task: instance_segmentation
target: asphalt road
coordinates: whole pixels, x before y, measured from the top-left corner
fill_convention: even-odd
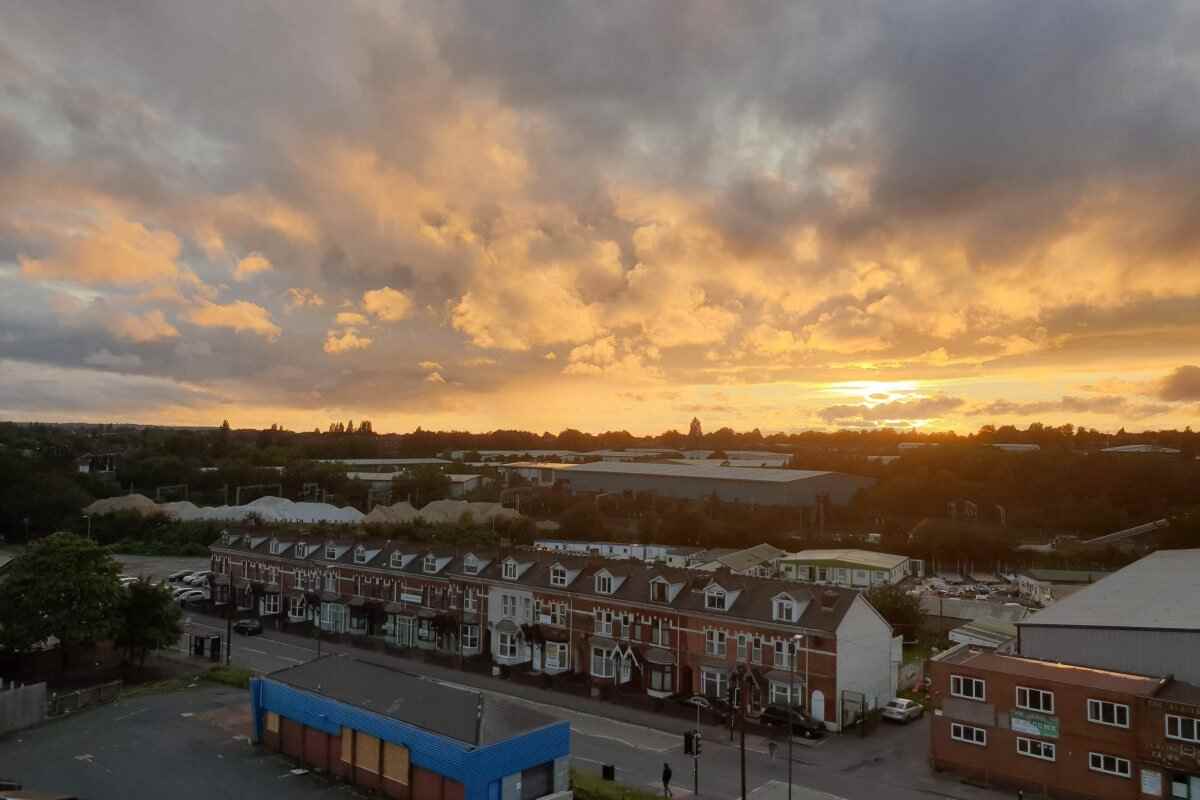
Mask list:
[[[619,782],[661,790],[662,763],[671,763],[675,796],[686,797],[693,787],[693,760],[682,753],[681,728],[691,726],[677,719],[645,714],[662,725],[641,719],[626,722],[600,713],[579,710],[582,704],[571,696],[350,647],[322,642],[322,653],[347,652],[360,658],[388,663],[455,685],[467,686],[543,707],[546,712],[572,722],[573,758],[576,768],[599,772],[603,764],[615,764]],[[881,795],[902,800],[935,797],[957,800],[988,800],[1009,795],[965,785],[946,775],[934,775],[927,766],[928,724],[925,720],[905,726],[882,725],[868,738],[832,735],[814,745],[797,739],[793,749],[793,800],[824,800],[829,796],[851,800],[877,800]],[[233,636],[233,663],[262,672],[270,672],[316,657],[315,640],[270,631],[255,637]],[[738,749],[729,742],[728,732],[707,726],[700,767],[700,796],[730,800],[741,797]],[[787,800],[787,764],[782,743],[772,758],[768,739],[753,734],[747,738],[747,790],[758,800]],[[198,633],[226,632],[222,620],[193,613],[187,617],[187,628]]]

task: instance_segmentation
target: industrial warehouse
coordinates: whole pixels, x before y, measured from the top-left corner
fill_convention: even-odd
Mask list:
[[[516,462],[504,465],[500,470],[509,475],[517,475],[539,486],[560,485],[572,493],[653,493],[666,497],[700,500],[714,496],[723,501],[762,505],[815,507],[823,500],[836,505],[846,505],[858,491],[873,486],[875,479],[842,473],[823,471],[723,466],[719,461],[694,464],[598,462],[584,463],[560,463]]]

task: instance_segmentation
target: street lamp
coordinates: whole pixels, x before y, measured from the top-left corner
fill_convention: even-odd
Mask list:
[[[795,657],[798,645],[803,639],[802,634],[797,634],[792,637],[791,644],[791,657],[789,661],[789,676],[788,715],[787,733],[788,741],[787,767],[788,783],[788,800],[792,800],[792,751],[795,687]],[[805,651],[806,658],[805,669],[805,692],[807,692],[808,672],[808,650],[806,646]],[[802,702],[801,707],[805,707]]]
[[[83,514],[81,517],[87,521],[87,535],[90,540],[92,538],[91,515],[87,514]]]

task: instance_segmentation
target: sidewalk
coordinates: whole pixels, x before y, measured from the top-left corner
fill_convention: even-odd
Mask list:
[[[510,680],[444,666],[419,659],[321,640],[321,654],[346,653],[361,660],[381,664],[448,683],[526,700],[536,703],[678,735],[681,749],[684,731],[696,728],[695,720],[633,708],[620,703],[595,699],[537,687]],[[279,642],[293,647],[309,649],[316,658],[316,639],[270,630],[254,638],[256,642]],[[706,744],[737,747],[740,734],[736,732],[734,741],[730,742],[728,727],[702,722],[701,729]],[[768,754],[770,737],[748,732],[746,738],[747,750]],[[193,612],[197,622],[214,626],[224,625],[223,619]],[[819,747],[825,740],[814,742],[797,737],[794,741],[794,748]],[[212,663],[180,653],[179,658],[198,665]],[[777,740],[779,758],[786,747],[786,738]]]

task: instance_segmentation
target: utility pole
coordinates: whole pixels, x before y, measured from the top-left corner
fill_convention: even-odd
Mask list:
[[[231,662],[232,644],[232,634],[233,602],[227,606],[226,617],[227,626],[226,631],[226,643],[225,660],[226,666],[230,666]]]
[[[697,717],[696,734],[694,741],[693,766],[694,766],[694,796],[699,796],[699,780],[698,769],[700,750],[700,716],[701,710],[698,704],[696,708]]]

